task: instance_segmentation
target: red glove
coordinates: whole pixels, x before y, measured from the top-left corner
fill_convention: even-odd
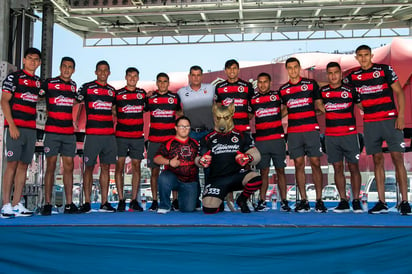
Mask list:
[[[253,161],[253,157],[249,154],[246,154],[239,151],[237,151],[237,154],[235,158],[236,161],[239,165],[244,166],[248,164],[248,163]]]
[[[204,167],[208,167],[211,163],[211,152],[210,150],[206,152],[199,160],[200,164]]]

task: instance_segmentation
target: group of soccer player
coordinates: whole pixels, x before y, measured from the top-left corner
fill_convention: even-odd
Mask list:
[[[45,97],[48,115],[45,127],[44,151],[47,161],[45,180],[45,203],[41,211],[41,215],[50,215],[52,211],[51,200],[57,157],[60,153],[63,164],[63,179],[66,201],[64,213],[87,213],[92,211],[91,202],[93,171],[99,156],[101,199],[100,212],[116,212],[108,200],[110,165],[116,164],[115,179],[119,197],[117,211],[126,211],[126,203],[123,192],[125,159],[130,156],[132,165],[132,197],[128,207],[129,211],[144,211],[138,201],[141,161],[144,157],[143,112],[150,112],[150,125],[147,149],[147,162],[151,170],[151,185],[153,201],[149,210],[158,211],[158,179],[160,172],[160,163],[176,166],[174,159],[160,158],[165,161],[154,160],[164,148],[163,144],[175,136],[178,126],[185,130],[188,125],[176,125],[176,118],[184,114],[191,128],[190,136],[198,141],[203,140],[213,128],[212,107],[213,102],[227,107],[234,102],[234,130],[240,134],[251,135],[250,119],[255,116],[255,145],[262,157],[256,167],[259,171],[260,198],[255,208],[256,212],[268,210],[265,200],[271,160],[276,170],[281,201],[280,211],[291,211],[286,196],[286,150],[294,161],[296,182],[301,196],[295,207],[295,212],[309,212],[310,208],[305,189],[305,155],[309,160],[316,192],[315,212],[327,212],[321,196],[323,183],[320,161],[322,154],[317,116],[325,113],[326,125],[325,131],[328,160],[334,167],[336,184],[341,200],[334,212],[350,212],[350,206],[345,190],[344,159],[348,164],[353,195],[352,210],[356,213],[363,212],[359,198],[361,179],[358,163],[360,151],[354,109],[355,104],[363,111],[366,154],[373,156],[379,200],[368,213],[385,213],[389,211],[385,199],[384,181],[385,177],[382,142],[386,141],[394,164],[402,200],[398,206],[401,215],[411,215],[407,191],[407,175],[403,160],[404,145],[403,135],[405,108],[405,97],[396,75],[390,66],[372,63],[373,54],[369,46],[363,45],[356,49],[356,58],[361,66],[343,79],[340,65],[333,61],[326,66],[329,85],[320,87],[315,80],[300,77],[300,61],[292,57],[284,63],[290,80],[276,91],[271,90],[272,83],[270,74],[263,72],[257,76],[257,89],[239,78],[239,63],[232,59],[225,63],[226,80],[216,85],[202,84],[203,70],[198,66],[192,66],[189,72],[189,86],[183,88],[176,94],[169,91],[169,76],[165,73],[159,73],[156,78],[157,91],[148,93],[137,87],[140,72],[132,66],[125,71],[126,87],[117,90],[107,83],[111,68],[105,60],[97,63],[95,72],[97,79],[83,85],[78,89],[71,77],[75,70],[75,61],[69,57],[62,58],[58,77],[41,81],[34,73],[41,63],[41,52],[34,48],[29,48],[24,54],[23,69],[10,74],[3,82],[1,105],[5,118],[5,132],[7,165],[4,174],[2,188],[2,218],[33,215],[20,201],[26,178],[27,167],[32,161],[36,138],[36,104],[40,97]],[[85,108],[87,118],[84,145],[85,170],[83,176],[84,202],[79,208],[72,202],[73,176],[73,159],[76,154],[76,141],[73,119],[73,105],[84,101],[80,108]],[[282,120],[285,115],[288,119],[287,142]],[[204,150],[200,149],[199,159],[205,159]],[[248,196],[258,189],[248,189]],[[205,188],[204,196],[211,195]],[[205,169],[207,182],[209,169]],[[397,98],[397,107],[394,101],[394,93]],[[116,128],[112,116],[116,116]],[[192,107],[195,99],[197,108]],[[199,185],[196,197],[200,195]],[[178,203],[171,203],[177,209]],[[242,212],[247,212],[242,206]]]

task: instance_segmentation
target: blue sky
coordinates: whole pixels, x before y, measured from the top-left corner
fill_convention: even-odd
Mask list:
[[[226,60],[234,58],[244,65],[253,62],[269,62],[273,59],[284,55],[299,52],[311,52],[315,51],[330,52],[337,50],[343,52],[352,50],[361,44],[368,44],[373,48],[389,43],[393,39],[389,38],[372,39],[374,38],[362,39],[324,40],[308,41],[258,42],[215,44],[187,45],[151,46],[104,47],[88,48],[83,47],[83,39],[56,24],[54,28],[53,63],[53,76],[58,75],[58,69],[61,56],[72,56],[76,61],[76,71],[73,78],[79,85],[94,79],[95,64],[100,60],[104,59],[108,61],[111,66],[111,75],[108,81],[123,80],[125,69],[130,66],[135,66],[140,70],[140,81],[153,81],[158,72],[187,72],[191,65],[199,65],[206,71],[213,71],[222,70]],[[33,46],[41,48],[41,22],[35,23]]]

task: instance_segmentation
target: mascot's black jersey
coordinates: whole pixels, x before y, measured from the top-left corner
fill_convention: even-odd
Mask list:
[[[241,133],[235,130],[233,130],[227,133],[220,133],[213,131],[204,137],[201,141],[201,155],[203,155],[210,151],[212,158],[209,178],[215,178],[238,173],[243,168],[238,164],[236,163],[235,158],[238,150],[243,153],[255,146],[253,139],[249,133]]]

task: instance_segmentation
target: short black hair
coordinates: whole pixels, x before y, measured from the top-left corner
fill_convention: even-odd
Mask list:
[[[258,80],[260,77],[266,77],[270,80],[268,81],[271,81],[271,77],[268,73],[264,72],[260,73],[257,77]]]
[[[367,45],[361,45],[357,47],[355,51],[355,53],[358,53],[358,51],[363,50],[367,50],[371,52],[372,51],[370,47]]]
[[[340,67],[339,63],[335,62],[329,62],[327,65],[326,69],[332,68],[333,67],[337,67],[340,71],[341,69],[341,65]]]
[[[180,116],[180,117],[176,119],[175,124],[175,126],[177,126],[179,122],[179,121],[183,120],[187,120],[189,123],[190,126],[191,124],[191,122],[189,118],[185,116]]]
[[[26,59],[27,55],[37,54],[41,60],[42,57],[41,54],[41,51],[36,48],[32,47],[28,48],[27,48],[24,53],[24,59],[25,57]]]
[[[233,65],[235,64],[239,69],[239,65],[238,61],[237,61],[234,59],[229,59],[231,60],[227,60],[225,63],[225,69],[229,68]]]
[[[191,67],[189,71],[190,74],[192,71],[193,70],[197,71],[200,70],[203,75],[203,70],[200,66],[196,65],[195,65]]]
[[[61,61],[60,66],[62,65],[64,61],[67,61],[72,63],[73,64],[73,68],[75,68],[75,62],[73,58],[66,56],[62,58]]]
[[[156,81],[159,80],[160,77],[164,77],[167,78],[168,82],[169,81],[169,77],[166,73],[162,72],[161,72],[159,73],[158,73],[156,77]]]
[[[110,72],[110,66],[108,62],[104,60],[100,60],[102,61],[97,62],[96,67],[96,72],[98,68],[100,65],[106,65],[108,68]]]
[[[128,73],[135,72],[139,75],[139,70],[137,68],[133,67],[128,67],[126,70],[126,76]]]
[[[285,67],[287,67],[288,63],[297,62],[300,67],[300,62],[297,58],[293,57],[291,57],[287,59],[285,63]]]

